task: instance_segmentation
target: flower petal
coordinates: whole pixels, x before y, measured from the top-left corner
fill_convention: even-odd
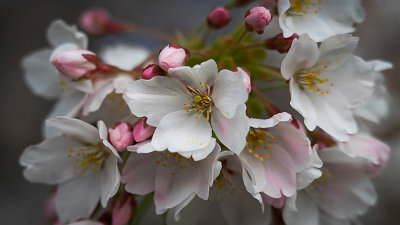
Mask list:
[[[244,104],[238,107],[234,117],[230,119],[228,119],[215,107],[212,113],[211,122],[212,128],[218,138],[224,145],[237,154],[241,152],[245,146],[246,142],[246,137],[249,131],[249,124],[248,119],[246,115],[246,105]]]
[[[76,27],[67,25],[63,20],[54,20],[50,25],[47,30],[47,38],[50,44],[54,47],[56,47],[62,44],[67,43],[73,43],[77,45],[82,49],[86,49],[88,45],[88,40],[87,36],[83,33],[78,31]]]
[[[103,167],[101,170],[100,182],[101,196],[101,203],[104,209],[107,205],[108,200],[114,196],[117,192],[120,184],[120,175],[118,166],[117,161],[117,159],[113,157],[109,157],[105,162]]]
[[[179,81],[173,78],[161,76],[156,76],[149,80],[138,80],[133,82],[128,86],[124,96],[124,98],[133,114],[139,117],[147,117],[147,123],[152,126],[158,126],[162,118],[169,113],[187,108],[183,105],[188,101],[184,93],[187,91],[186,87]]]
[[[179,111],[170,113],[163,117],[156,129],[151,142],[155,149],[160,150],[165,150],[167,149],[171,152],[187,152],[195,150],[201,149],[208,145],[211,139],[211,128],[208,122],[201,115],[199,118],[195,118],[194,114],[190,112],[189,113],[184,110]]]
[[[94,88],[93,92],[89,94],[83,107],[83,112],[81,113],[85,116],[92,112],[94,112],[98,110],[101,106],[105,98],[114,91],[113,79],[103,79],[101,80],[96,80],[94,84]]]
[[[46,126],[50,126],[54,127],[58,129],[64,134],[77,140],[81,141],[85,143],[96,144],[102,140],[99,137],[97,129],[93,126],[83,121],[77,119],[60,116],[60,117],[53,118],[46,120]]]

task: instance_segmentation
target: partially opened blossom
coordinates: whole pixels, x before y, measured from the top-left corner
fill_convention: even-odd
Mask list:
[[[199,161],[196,161],[187,155],[183,156],[177,153],[172,153],[167,151],[159,152],[154,152],[151,142],[142,142],[135,146],[129,147],[128,150],[135,152],[130,155],[122,173],[122,182],[125,183],[125,188],[128,193],[143,195],[154,191],[154,201],[157,214],[162,214],[168,209],[175,207],[180,204],[187,198],[193,194],[207,201],[209,194],[209,190],[216,176],[219,172],[221,168],[221,164],[218,160],[218,156],[221,150],[218,144],[215,143],[215,139],[213,139],[206,148],[202,150],[208,157]]]
[[[351,158],[342,152],[334,148],[327,148],[319,151],[319,155],[323,163],[322,172],[322,176],[316,180],[304,189],[297,192],[296,196],[291,197],[287,199],[283,212],[283,217],[286,225],[304,225],[349,224],[360,215],[364,214],[370,206],[374,204],[376,200],[376,194],[373,185],[368,176],[365,166],[366,160],[359,158]]]
[[[281,71],[284,78],[289,80],[291,96],[290,104],[295,109],[304,117],[304,123],[309,130],[314,130],[317,126],[341,142],[349,139],[349,134],[355,134],[357,131],[357,125],[352,110],[359,104],[366,100],[372,93],[374,89],[374,83],[372,76],[374,72],[369,64],[364,61],[360,58],[352,54],[358,42],[358,38],[353,37],[350,35],[338,35],[328,39],[321,43],[320,47],[307,35],[302,35],[299,39],[295,39],[288,54],[282,63]]]
[[[387,161],[388,161],[391,150],[389,146],[376,138],[368,134],[364,133],[359,133],[350,137],[350,140],[344,143],[338,143],[337,148],[351,157],[357,157],[365,159],[372,163],[367,167],[371,170],[371,175],[376,175],[380,173],[382,169],[386,166]]]
[[[175,225],[184,225],[191,224],[195,225],[208,224],[248,225],[271,225],[272,217],[269,206],[263,209],[261,199],[256,199],[247,191],[242,179],[242,172],[239,161],[236,156],[225,159],[221,159],[223,162],[223,166],[219,175],[215,174],[217,176],[211,188],[209,199],[206,201],[194,195],[189,196],[185,201],[168,212],[168,224]]]
[[[158,60],[159,65],[163,70],[168,71],[169,68],[174,68],[178,67],[183,66],[188,59],[189,59],[189,53],[187,50],[176,44],[170,44],[161,50],[159,55]]]
[[[59,72],[73,79],[79,79],[89,75],[94,72],[96,68],[97,58],[95,53],[85,50],[71,50],[73,51],[68,51],[55,55],[52,59],[52,64],[57,68]]]
[[[309,140],[301,132],[291,125],[291,116],[286,113],[280,113],[275,115],[271,118],[266,120],[254,119],[250,119],[250,131],[247,136],[246,149],[238,156],[246,173],[243,173],[245,183],[250,181],[249,185],[253,188],[248,191],[257,193],[262,192],[271,197],[278,198],[285,196],[290,196],[294,195],[297,189],[296,182],[296,174],[306,169],[312,157],[312,153]]]
[[[20,163],[25,167],[24,174],[25,178],[32,182],[41,183],[52,185],[58,185],[56,197],[56,211],[61,222],[72,222],[82,218],[88,218],[101,200],[102,207],[106,207],[108,201],[118,190],[120,178],[117,161],[121,159],[117,152],[107,139],[107,130],[103,122],[99,120],[98,129],[80,120],[63,117],[46,120],[46,126],[52,126],[60,130],[63,135],[50,138],[37,145],[30,146],[26,148],[20,159]]]
[[[361,0],[278,0],[279,24],[283,31],[284,37],[289,37],[294,34],[300,35],[303,34],[307,34],[315,41],[320,42],[332,36],[339,34],[352,33],[355,29],[353,24],[362,22],[364,19],[364,12],[361,4]]]
[[[186,66],[169,69],[169,76],[156,76],[149,80],[138,80],[131,83],[126,90],[124,97],[133,114],[139,117],[146,117],[149,125],[157,127],[151,142],[155,150],[162,151],[167,149],[171,152],[193,152],[206,147],[210,144],[212,129],[223,144],[238,153],[244,148],[246,135],[249,129],[248,120],[245,113],[245,105],[248,95],[243,80],[244,75],[242,71],[234,72],[227,70],[218,71],[217,66],[214,60],[209,60],[191,68]]]

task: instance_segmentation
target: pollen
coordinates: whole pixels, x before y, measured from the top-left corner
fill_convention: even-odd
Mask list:
[[[87,146],[74,149],[70,149],[68,157],[74,161],[73,167],[75,171],[74,172],[75,176],[79,176],[82,177],[86,174],[91,171],[95,171],[96,173],[100,172],[102,167],[105,160],[110,155],[102,143],[97,143],[99,144]]]
[[[328,68],[328,64],[322,64],[324,65],[320,65],[313,69],[299,72],[295,77],[296,81],[300,84],[300,86],[303,90],[307,90],[313,93],[318,93],[322,95],[329,94],[330,92],[330,88],[334,86],[334,83],[332,82],[328,84],[329,80],[329,78],[324,77],[324,70]]]
[[[264,129],[250,128],[250,130],[246,138],[246,146],[248,149],[247,151],[256,158],[263,162],[265,161],[264,155],[267,154],[267,158],[270,158],[270,154],[265,153],[271,149],[271,146],[276,139],[269,133]]]
[[[187,90],[189,90],[184,93],[190,96],[187,99],[191,102],[187,103],[183,103],[185,107],[190,107],[185,111],[188,112],[198,112],[199,114],[194,116],[196,117],[194,118],[200,118],[200,115],[204,115],[205,120],[209,122],[209,115],[210,115],[213,104],[211,97],[210,99],[211,94],[211,90],[209,86],[208,85],[204,85],[203,91],[198,88],[193,88],[190,86],[186,86]],[[203,85],[202,81],[199,85]]]
[[[320,7],[321,1],[322,0],[290,0],[291,6],[291,7],[288,11],[289,14],[295,15],[299,15],[308,14],[310,10],[311,11],[315,13],[316,14],[317,14],[323,9]]]

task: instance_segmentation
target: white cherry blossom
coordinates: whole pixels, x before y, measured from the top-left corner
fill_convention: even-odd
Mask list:
[[[311,38],[317,42],[322,41],[334,35],[350,33],[355,31],[354,24],[362,22],[364,19],[364,11],[361,5],[361,0],[279,0],[278,3],[279,23],[285,37],[289,37],[294,34],[300,35],[303,34],[308,34]]]
[[[332,37],[321,43],[320,47],[307,35],[302,35],[299,39],[294,40],[291,48],[288,54],[282,63],[281,71],[284,78],[290,81],[290,85],[291,99],[290,104],[295,109],[304,117],[304,123],[309,130],[314,130],[317,126],[340,141],[345,141],[349,139],[349,134],[354,134],[358,131],[356,122],[353,115],[353,109],[369,98],[374,89],[374,82],[372,77],[374,72],[371,66],[360,58],[352,54],[358,43],[358,39],[349,35],[337,35]]]
[[[98,129],[91,125],[79,120],[66,117],[57,117],[46,121],[46,126],[52,126],[60,130],[63,135],[50,138],[45,140],[39,144],[27,147],[21,156],[20,163],[25,167],[24,174],[25,178],[32,182],[53,185],[58,185],[56,197],[56,211],[61,222],[73,222],[81,218],[89,218],[101,199],[102,207],[106,207],[108,201],[118,190],[120,182],[120,173],[116,162],[121,159],[117,152],[107,140],[107,129],[101,120],[98,124]]]
[[[186,66],[169,69],[169,76],[156,76],[149,80],[138,80],[131,83],[126,90],[124,97],[133,114],[139,117],[146,117],[149,125],[157,127],[152,139],[152,145],[156,151],[162,151],[166,149],[171,152],[191,152],[202,149],[210,143],[212,130],[224,145],[239,153],[245,145],[245,138],[249,128],[248,121],[245,113],[246,107],[244,103],[247,101],[248,95],[243,80],[244,75],[242,71],[234,72],[225,69],[218,72],[217,66],[214,60],[209,60],[191,68]]]

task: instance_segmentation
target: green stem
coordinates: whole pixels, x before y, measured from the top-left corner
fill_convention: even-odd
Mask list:
[[[237,48],[240,44],[242,41],[243,40],[244,40],[248,33],[246,29],[244,29],[238,38],[235,42],[232,47],[232,50],[237,49]]]
[[[136,209],[136,211],[130,224],[131,225],[138,225],[143,218],[146,213],[151,206],[152,205],[153,197],[153,193],[152,193],[145,195],[140,203]]]

